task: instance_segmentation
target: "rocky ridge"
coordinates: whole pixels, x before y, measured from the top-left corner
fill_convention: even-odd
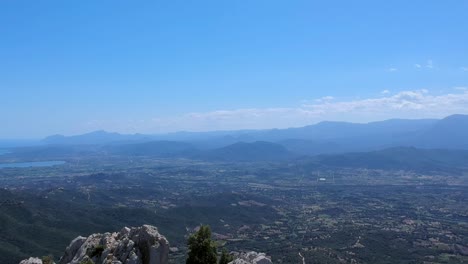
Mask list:
[[[162,235],[158,231],[156,227],[148,225],[142,225],[144,226],[131,228],[125,227],[119,232],[107,233],[102,234],[98,233],[85,237],[80,236],[73,239],[58,262],[58,264],[86,264],[90,263],[103,264],[168,264],[170,248],[168,240]],[[272,264],[271,259],[264,254],[251,251],[244,253],[234,253],[235,260],[229,264]],[[45,264],[41,259],[31,257],[20,262],[20,264]]]
[[[43,264],[42,260],[38,258],[33,257],[29,257],[31,258],[23,260],[19,263],[22,264]]]
[[[235,255],[235,260],[229,263],[230,264],[272,264],[272,260],[263,253],[259,253],[252,251],[250,252],[240,253]]]
[[[168,264],[169,244],[167,239],[159,233],[156,227],[148,225],[143,226],[130,228],[125,227],[119,232],[99,234],[93,234],[87,237],[80,236],[74,239],[66,249],[58,264],[80,264],[84,263],[123,264]],[[42,260],[35,258],[30,258],[20,262],[20,264],[43,264]]]

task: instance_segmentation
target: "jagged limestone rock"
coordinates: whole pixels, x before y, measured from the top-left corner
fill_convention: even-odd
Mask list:
[[[91,260],[95,263],[130,264],[168,264],[169,243],[166,238],[159,233],[156,227],[148,225],[134,228],[124,228],[119,232],[99,234],[93,234],[87,237],[78,237],[74,239],[66,249],[64,254],[58,264],[79,264],[83,261],[87,260]]]
[[[43,264],[42,260],[38,258],[31,257],[28,259],[23,260],[19,263],[22,264]]]
[[[235,260],[234,260],[228,264],[272,264],[270,257],[266,256],[265,253],[259,253],[252,251],[250,252],[240,253],[235,255]]]
[[[107,264],[168,264],[168,257],[170,249],[168,240],[159,233],[156,227],[148,225],[129,228],[125,227],[119,232],[99,234],[93,234],[87,237],[80,236],[72,240],[57,264],[79,264],[84,263]],[[262,253],[252,252],[234,253],[235,260],[228,264],[272,264],[271,258]],[[20,262],[20,264],[43,264],[41,259],[31,257]]]

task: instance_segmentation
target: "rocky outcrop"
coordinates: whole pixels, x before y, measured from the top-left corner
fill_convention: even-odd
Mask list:
[[[38,258],[31,257],[28,259],[23,260],[19,263],[22,264],[43,264],[42,260]]]
[[[134,228],[124,228],[119,232],[99,234],[93,234],[87,237],[78,237],[74,239],[66,249],[64,254],[59,260],[58,264],[79,264],[83,263],[116,264],[168,264],[169,244],[166,238],[159,233],[156,227],[148,225],[143,226]],[[30,258],[20,262],[20,264],[43,264],[41,260],[37,258]]]
[[[168,264],[169,260],[168,258],[170,250],[169,243],[167,239],[159,233],[156,227],[148,225],[142,225],[144,226],[131,228],[125,227],[119,232],[99,234],[93,234],[87,237],[80,236],[72,240],[57,264],[81,264],[85,263],[102,264]],[[233,253],[235,260],[228,264],[272,264],[271,258],[262,253],[252,252]],[[20,264],[45,264],[41,259],[31,257],[20,262]]]
[[[235,260],[229,263],[230,264],[272,264],[271,258],[265,255],[265,253],[259,253],[252,251],[251,252],[241,253],[235,255]]]

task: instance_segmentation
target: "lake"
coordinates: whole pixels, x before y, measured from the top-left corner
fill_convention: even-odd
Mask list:
[[[61,165],[65,163],[64,161],[41,161],[39,162],[27,162],[7,163],[0,163],[0,169],[5,168],[20,168],[39,167],[48,167],[52,166]]]

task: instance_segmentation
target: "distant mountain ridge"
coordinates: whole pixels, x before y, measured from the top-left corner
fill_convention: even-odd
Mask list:
[[[207,150],[225,147],[240,142],[251,143],[259,141],[276,143],[285,147],[288,151],[306,155],[314,155],[326,153],[338,153],[362,151],[371,151],[399,146],[425,148],[468,149],[468,140],[466,136],[468,132],[468,115],[454,115],[441,119],[422,119],[416,120],[394,119],[363,124],[344,122],[332,122],[326,121],[313,125],[297,128],[258,130],[221,131],[205,132],[182,132],[157,135],[147,135],[139,134],[127,135],[102,131],[97,131],[81,135],[69,136],[54,135],[46,138],[42,141],[47,144],[60,145],[96,144],[100,145],[113,144],[128,144],[155,141],[180,141],[191,144],[194,148]]]
[[[430,171],[449,171],[453,172],[460,168],[468,169],[468,150],[425,149],[419,149],[412,147],[398,147],[369,152],[362,152],[327,155],[320,155],[316,156],[311,159],[314,163],[327,166],[338,167],[359,168],[378,169],[389,170]]]
[[[135,156],[145,156],[168,157],[181,157],[189,156],[200,151],[191,144],[183,142],[175,141],[148,141],[150,142],[137,143],[117,144],[113,144],[105,146],[104,149],[114,154],[128,155]]]
[[[452,115],[439,121],[433,126],[422,134],[417,145],[421,147],[436,148],[447,148],[468,149],[468,115]]]
[[[114,142],[125,141],[150,140],[151,136],[140,134],[127,135],[121,134],[114,132],[107,132],[103,130],[98,130],[100,131],[96,131],[80,135],[70,136],[54,135],[47,137],[42,140],[44,143],[51,144],[68,144],[72,145],[87,144],[106,144]]]
[[[201,154],[202,158],[213,160],[230,161],[267,161],[282,160],[293,157],[293,153],[289,152],[285,147],[279,144],[268,142],[261,141],[257,141],[252,143],[240,142],[233,144],[220,148],[212,150],[206,151]]]

